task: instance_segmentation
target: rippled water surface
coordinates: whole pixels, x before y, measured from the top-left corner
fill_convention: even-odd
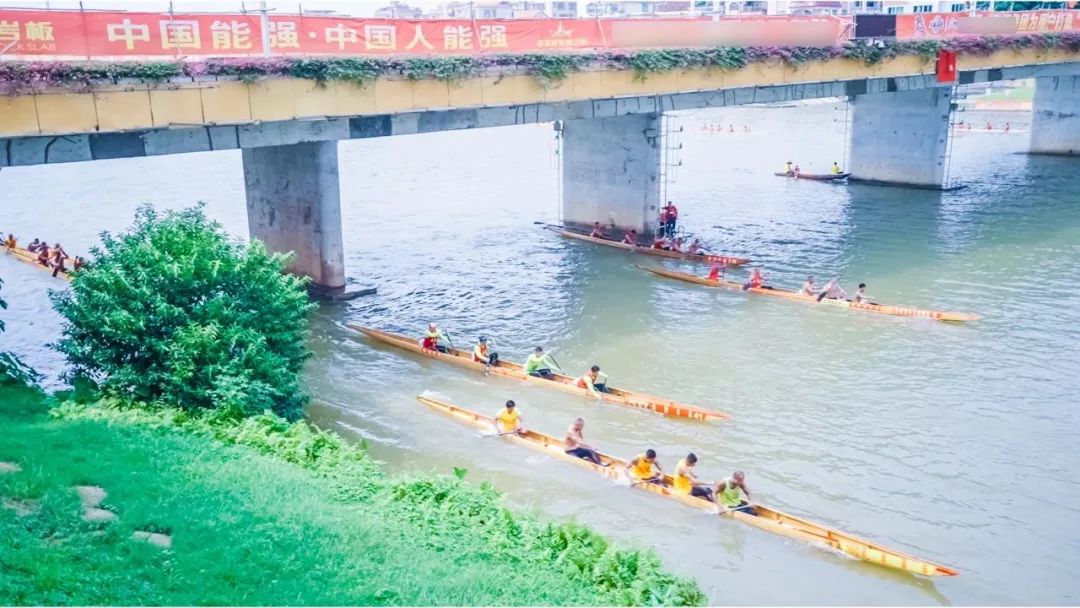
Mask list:
[[[533,224],[557,219],[551,125],[460,132],[341,143],[342,192],[348,275],[379,286],[378,296],[323,306],[314,319],[307,381],[314,398],[308,415],[319,424],[361,438],[395,471],[468,469],[472,481],[491,480],[519,507],[585,522],[623,542],[655,547],[671,569],[696,577],[715,603],[866,604],[1076,603],[1080,598],[1080,506],[1077,393],[1080,388],[1080,165],[1075,160],[1025,156],[1026,134],[964,134],[956,139],[951,172],[969,187],[949,193],[791,181],[771,176],[788,158],[819,172],[844,154],[843,108],[823,104],[799,108],[749,108],[681,114],[683,164],[669,190],[688,225],[723,251],[759,259],[778,285],[796,286],[805,273],[839,273],[849,288],[861,280],[880,301],[938,309],[980,312],[986,319],[966,326],[874,315],[718,291],[646,276],[621,252],[561,240]],[[529,426],[560,434],[576,415],[586,416],[588,438],[609,452],[629,456],[653,446],[669,469],[690,448],[701,457],[700,475],[708,480],[745,468],[751,490],[763,502],[955,567],[962,575],[948,580],[920,581],[610,484],[586,472],[477,434],[419,405],[413,397],[424,390],[489,413],[508,397],[516,399]],[[62,241],[70,251],[85,251],[99,231],[125,228],[140,201],[173,208],[199,200],[236,235],[247,234],[239,153],[215,153],[2,170],[0,230]],[[340,326],[345,320],[412,334],[432,319],[446,327],[459,347],[481,333],[495,337],[503,357],[520,361],[528,347],[543,343],[572,374],[597,361],[616,384],[730,412],[734,421],[707,425],[673,421],[470,372],[367,343]],[[44,273],[2,258],[9,329],[3,344],[54,375],[61,361],[44,346],[59,333],[44,290],[57,286]],[[717,124],[735,124],[736,134],[709,132]],[[1013,115],[989,119],[1027,128]]]

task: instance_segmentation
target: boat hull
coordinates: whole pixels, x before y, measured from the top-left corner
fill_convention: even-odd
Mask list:
[[[751,288],[745,291],[750,293],[775,297],[815,304],[823,304],[853,310],[896,316],[926,318],[949,322],[964,322],[980,320],[983,316],[973,313],[938,311],[896,306],[862,303],[845,300],[825,299],[819,302],[813,297],[782,289]],[[637,266],[641,269],[658,276],[718,288],[742,291],[742,285],[731,281],[717,281],[691,274],[660,268]]]
[[[576,379],[556,373],[552,380],[531,376],[524,372],[521,364],[500,360],[496,366],[488,366],[473,360],[472,354],[454,349],[447,353],[423,348],[418,341],[402,336],[353,324],[347,323],[347,327],[379,342],[400,348],[430,358],[461,366],[482,373],[487,373],[522,381],[590,398],[587,389],[576,386]],[[698,421],[712,421],[730,419],[729,414],[663,399],[634,391],[611,388],[609,393],[601,393],[601,399],[605,402],[629,408],[660,414],[668,417]]]
[[[37,255],[25,249],[19,247],[11,248],[0,246],[8,255],[19,261],[51,274],[54,268],[41,265],[37,260]],[[70,280],[70,276],[68,272],[59,272],[56,277],[66,280]]]
[[[548,229],[568,239],[578,240],[611,247],[638,254],[709,264],[722,264],[728,266],[738,266],[750,263],[750,259],[737,257],[708,254],[692,254],[655,249],[641,245],[631,245],[617,241],[597,238],[586,235],[552,227],[548,227]]]
[[[785,177],[795,179],[817,181],[841,181],[846,179],[852,175],[850,173],[830,174],[820,174],[800,173],[796,176],[794,173],[774,172],[774,176]]]
[[[709,513],[719,514],[779,535],[829,547],[861,560],[887,567],[925,576],[952,576],[958,573],[953,569],[887,548],[867,540],[771,508],[756,504],[757,516],[735,511],[721,511],[716,504],[700,498],[674,492],[670,488],[648,483],[630,484],[632,489],[651,493]],[[628,461],[597,451],[604,466],[566,454],[561,439],[529,430],[522,435],[502,435],[505,441],[542,452],[551,457],[592,471],[614,481],[627,481],[625,469]],[[417,400],[434,410],[479,429],[496,431],[495,424],[492,418],[447,402],[418,395]],[[670,487],[670,476],[664,475]]]

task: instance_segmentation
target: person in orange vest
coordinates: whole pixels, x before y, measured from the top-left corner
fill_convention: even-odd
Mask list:
[[[600,393],[609,393],[607,386],[607,376],[601,372],[599,365],[593,365],[590,370],[584,373],[577,381],[577,386],[586,389],[590,396],[600,399]]]
[[[667,204],[663,209],[664,232],[669,238],[673,238],[675,234],[678,217],[678,211],[675,205],[669,200]]]
[[[422,348],[429,350],[434,350],[445,353],[449,350],[448,348],[439,344],[439,341],[446,338],[445,334],[439,329],[435,323],[430,323],[428,328],[422,341]]]
[[[754,268],[751,272],[749,279],[743,286],[743,290],[747,290],[753,288],[769,288],[765,284],[765,280],[764,276],[759,268]]]
[[[498,353],[491,351],[486,337],[480,336],[477,343],[474,347],[473,352],[473,360],[477,362],[481,362],[487,365],[497,366],[499,358]]]
[[[708,275],[708,279],[714,281],[720,281],[725,274],[726,270],[726,265],[718,262],[713,264]]]

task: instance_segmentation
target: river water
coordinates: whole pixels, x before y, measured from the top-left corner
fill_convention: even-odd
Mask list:
[[[1076,160],[1025,156],[1026,134],[965,133],[955,139],[951,171],[967,188],[947,193],[792,181],[771,176],[789,158],[819,172],[844,155],[844,109],[830,103],[794,108],[739,108],[679,114],[683,162],[669,188],[687,226],[724,251],[760,260],[775,283],[795,287],[808,271],[824,280],[835,271],[849,288],[861,280],[881,302],[985,314],[985,321],[964,325],[864,314],[718,291],[646,276],[621,252],[559,239],[533,223],[558,220],[550,124],[341,143],[342,193],[348,275],[378,285],[379,295],[324,307],[314,316],[307,384],[314,398],[308,416],[320,425],[362,439],[396,472],[444,472],[463,466],[472,481],[492,480],[514,506],[585,523],[623,542],[655,548],[670,569],[695,577],[716,604],[923,604],[1074,603],[1080,600],[1080,486],[1076,481],[1080,339],[1080,174]],[[700,455],[700,476],[710,480],[744,468],[756,500],[957,568],[961,576],[932,581],[899,574],[610,484],[590,473],[477,434],[418,404],[413,396],[426,391],[489,414],[514,397],[529,427],[558,435],[579,414],[587,418],[586,437],[606,451],[628,457],[653,446],[669,470],[688,449]],[[200,201],[237,236],[247,234],[239,153],[217,153],[2,170],[0,230],[62,241],[69,251],[85,251],[99,231],[123,229],[140,202],[175,208]],[[597,361],[614,384],[733,413],[730,423],[702,424],[670,420],[478,374],[367,343],[341,326],[345,320],[415,335],[429,320],[441,323],[460,347],[480,333],[495,337],[504,359],[521,360],[532,345],[545,344],[571,374]],[[59,333],[44,290],[57,286],[46,274],[4,258],[0,266],[10,307],[4,345],[54,376],[62,362],[45,345]],[[971,114],[977,119],[1027,129],[1025,117]]]

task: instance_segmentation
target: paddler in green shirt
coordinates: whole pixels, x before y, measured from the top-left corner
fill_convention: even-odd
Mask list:
[[[524,370],[528,375],[548,379],[553,379],[554,375],[551,370],[552,365],[556,365],[549,355],[544,353],[542,347],[537,346],[534,351],[526,360],[524,364]]]

